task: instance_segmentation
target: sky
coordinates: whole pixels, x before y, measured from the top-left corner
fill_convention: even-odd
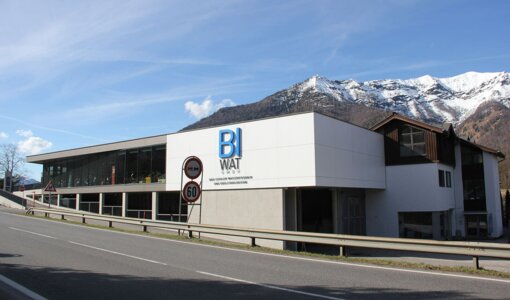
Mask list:
[[[271,1],[257,0],[173,1],[169,0],[115,1],[47,1],[0,0],[0,144],[15,144],[24,156],[175,132],[222,107],[252,103],[317,74],[334,80],[353,79],[359,81],[383,79],[405,79],[428,75],[436,77],[449,77],[469,71],[486,72],[510,71],[510,1],[426,0],[349,1],[345,0]],[[40,180],[40,165],[26,164],[26,175]]]

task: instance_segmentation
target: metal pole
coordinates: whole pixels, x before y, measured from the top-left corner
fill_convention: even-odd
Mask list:
[[[179,212],[178,221],[181,222],[182,206],[182,197],[183,179],[184,167],[186,160],[185,160],[182,165],[181,168],[181,181],[180,185],[179,202]]]

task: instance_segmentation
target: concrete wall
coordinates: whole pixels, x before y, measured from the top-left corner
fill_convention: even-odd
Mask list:
[[[315,151],[317,186],[360,188],[375,188],[384,189],[386,184],[385,176],[384,137],[380,134],[354,125],[336,120],[322,115],[317,114],[314,116],[315,124]]]
[[[398,216],[398,212],[415,212],[422,211],[426,212],[443,211],[454,208],[455,203],[454,198],[454,178],[452,178],[452,188],[439,187],[438,174],[438,169],[452,172],[452,177],[455,177],[453,173],[453,168],[446,165],[434,163],[423,164],[392,166],[386,167],[386,179],[387,187],[385,191],[369,190],[366,191],[366,205],[367,235],[372,236],[379,236],[398,237],[399,233]]]
[[[284,191],[281,189],[253,189],[251,190],[207,191],[204,191],[202,197],[202,216],[201,223],[212,225],[219,225],[252,228],[282,230],[284,229]],[[257,240],[257,245],[281,249],[283,248],[283,242],[277,241]],[[213,238],[245,243],[250,243],[249,239],[243,238],[229,237],[217,235],[207,235]],[[195,205],[191,214],[190,223],[198,223],[200,207]]]
[[[25,209],[25,207],[7,199],[1,196],[0,197],[0,205],[11,208],[21,209]]]
[[[499,184],[498,162],[496,156],[484,151],[483,156],[485,183],[486,201],[488,216],[489,236],[495,238],[501,236],[503,233],[501,202]]]

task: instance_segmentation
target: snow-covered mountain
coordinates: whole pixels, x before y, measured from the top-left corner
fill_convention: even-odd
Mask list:
[[[435,123],[449,122],[458,124],[475,112],[479,105],[488,101],[497,101],[510,108],[510,74],[505,72],[493,73],[486,73],[468,72],[457,76],[446,78],[436,78],[428,75],[413,79],[403,80],[397,79],[377,80],[362,82],[357,82],[353,80],[331,80],[318,76],[314,76],[301,83],[295,85],[287,90],[289,95],[298,95],[286,101],[299,101],[303,94],[307,93],[328,94],[338,101],[362,104],[400,113],[418,119]]]
[[[468,72],[453,77],[445,78],[436,78],[428,75],[417,78],[404,80],[398,79],[377,80],[362,82],[351,80],[331,80],[319,76],[315,76],[254,103],[224,108],[209,116],[183,129],[184,130],[200,128],[306,111],[317,111],[335,118],[368,128],[395,112],[436,125],[448,122],[454,124],[456,132],[462,137],[469,138],[473,141],[502,151],[505,155],[510,155],[510,74],[505,72],[487,73]],[[500,177],[505,186],[510,187],[510,158],[500,163]]]

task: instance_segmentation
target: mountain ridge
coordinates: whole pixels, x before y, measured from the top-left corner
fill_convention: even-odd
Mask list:
[[[351,79],[343,80],[332,80],[316,75],[253,103],[224,108],[182,129],[186,130],[221,125],[307,111],[315,111],[368,129],[394,112],[434,125],[452,123],[459,136],[501,151],[506,154],[510,154],[510,131],[506,125],[510,126],[510,73],[504,72],[481,73],[477,72],[468,72],[451,77],[440,78],[427,75],[409,79],[388,79],[359,82]],[[501,164],[500,177],[507,187],[510,187],[510,159]],[[494,120],[493,124],[486,122],[487,118]]]

